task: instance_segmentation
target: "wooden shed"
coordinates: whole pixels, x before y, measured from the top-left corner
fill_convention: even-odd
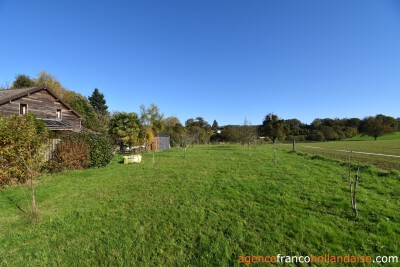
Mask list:
[[[170,136],[163,134],[156,134],[155,137],[148,141],[146,145],[146,151],[160,151],[170,149]]]

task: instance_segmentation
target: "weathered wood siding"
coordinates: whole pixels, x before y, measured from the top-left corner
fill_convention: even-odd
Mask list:
[[[43,150],[43,154],[46,162],[50,160],[52,157],[57,145],[61,140],[62,139],[49,139],[44,149]]]
[[[45,90],[41,90],[24,97],[11,101],[11,103],[7,103],[0,106],[0,113],[4,115],[14,115],[19,113],[20,104],[28,104],[28,113],[36,114],[38,118],[47,119],[57,119],[57,109],[61,109],[62,113],[62,121],[72,126],[78,133],[81,129],[81,119],[76,116],[75,114],[68,110],[66,106],[65,106],[56,99]]]

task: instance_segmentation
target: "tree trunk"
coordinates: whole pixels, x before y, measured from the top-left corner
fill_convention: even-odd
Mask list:
[[[36,205],[35,194],[35,190],[33,182],[33,172],[31,168],[33,167],[31,166],[30,166],[28,171],[30,178],[29,176],[30,180],[31,192],[32,197],[32,201],[31,205],[32,213],[36,212]]]
[[[32,212],[36,212],[36,207],[35,192],[34,187],[35,186],[31,185],[32,201],[31,205],[32,207]]]

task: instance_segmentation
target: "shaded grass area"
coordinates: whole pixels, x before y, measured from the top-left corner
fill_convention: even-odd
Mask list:
[[[400,156],[400,139],[395,140],[388,140],[366,141],[339,141],[325,142],[303,143],[298,143],[295,150],[312,154],[316,154],[333,159],[344,161],[348,161],[348,153],[341,151],[335,151],[330,149],[336,149],[340,150],[364,152],[382,154],[386,154]],[[378,155],[369,155],[352,153],[352,162],[363,165],[368,164],[387,171],[396,170],[400,170],[400,158],[380,156]],[[280,144],[278,146],[286,150],[292,150],[292,144]],[[314,147],[322,148],[321,150]]]
[[[36,224],[29,224],[14,205],[27,206],[27,187],[4,188],[0,193],[0,266],[24,266],[29,265],[54,266],[237,266],[239,255],[315,255],[329,253],[333,255],[399,255],[400,215],[398,211],[400,189],[398,172],[381,177],[373,168],[363,168],[358,195],[360,220],[355,222],[352,215],[347,181],[343,176],[346,172],[345,168],[335,161],[278,150],[277,166],[273,164],[273,149],[265,145],[249,151],[238,146],[210,146],[189,148],[185,159],[182,151],[177,149],[156,153],[156,165],[152,165],[151,155],[145,155],[141,164],[133,165],[120,165],[121,156],[117,156],[110,165],[105,168],[66,172],[59,175],[42,177],[37,186],[37,198],[42,220]]]

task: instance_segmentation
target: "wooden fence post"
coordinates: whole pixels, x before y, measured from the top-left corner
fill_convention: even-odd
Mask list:
[[[292,151],[295,152],[295,139],[293,139],[292,143],[293,141],[292,146]]]

